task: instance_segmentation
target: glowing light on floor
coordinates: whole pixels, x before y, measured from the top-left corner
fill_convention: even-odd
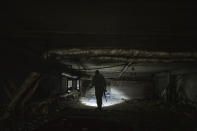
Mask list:
[[[129,99],[128,97],[124,95],[124,93],[118,91],[118,90],[111,88],[111,92],[110,95],[107,95],[107,102],[106,100],[103,96],[102,100],[103,104],[101,105],[104,107],[110,106],[122,103],[123,101],[124,103],[124,101]],[[96,101],[95,95],[92,93],[88,93],[90,92],[94,92],[94,88],[93,88],[86,93],[89,94],[85,97],[82,97],[80,100],[82,104],[89,106],[97,107],[95,106],[97,106]]]

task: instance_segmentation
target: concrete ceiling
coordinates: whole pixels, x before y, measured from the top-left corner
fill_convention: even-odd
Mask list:
[[[1,43],[11,43],[21,45],[27,45],[37,50],[46,46],[53,49],[56,48],[84,47],[99,48],[103,47],[106,48],[124,48],[156,50],[168,50],[172,51],[176,50],[183,51],[197,51],[193,47],[196,43],[197,26],[195,16],[197,7],[195,3],[185,2],[179,2],[141,1],[137,2],[137,1],[130,2],[122,0],[121,1],[87,2],[43,2],[22,2],[24,3],[16,2],[11,4],[7,3],[1,4],[2,8],[0,13],[1,17],[0,31],[1,37]],[[33,43],[36,46],[32,46]]]
[[[44,57],[50,59],[54,59],[66,65],[72,65],[73,69],[81,70],[93,76],[95,70],[99,70],[103,73],[106,78],[112,78],[129,77],[133,76],[138,77],[143,77],[150,78],[154,74],[164,72],[173,72],[179,70],[196,66],[196,58],[197,60],[196,52],[172,52],[150,51],[131,49],[92,49],[77,48],[73,49],[62,49],[50,50],[45,53]]]
[[[35,63],[37,58],[41,58],[47,52],[58,50],[64,50],[76,48],[83,50],[110,50],[112,53],[114,49],[119,51],[114,54],[108,55],[105,53],[98,58],[94,59],[99,55],[94,56],[90,55],[84,56],[80,54],[73,56],[64,53],[59,55],[56,51],[57,58],[55,57],[56,60],[67,65],[72,64],[73,68],[80,69],[86,68],[93,69],[116,65],[124,65],[116,67],[103,69],[104,73],[116,73],[112,75],[117,76],[130,61],[132,63],[135,69],[133,70],[132,66],[128,67],[127,73],[137,72],[138,73],[150,74],[162,71],[171,70],[182,67],[183,64],[194,65],[196,62],[196,57],[197,47],[196,49],[197,21],[195,17],[197,6],[195,3],[185,2],[171,2],[149,1],[129,2],[124,0],[111,2],[107,1],[103,2],[56,2],[49,2],[45,3],[39,2],[25,2],[5,3],[1,4],[1,20],[0,29],[1,55],[8,64],[5,64],[5,68],[9,64],[13,65],[19,61],[24,62],[24,57],[26,62],[33,67],[33,63]],[[135,50],[142,52],[131,55],[133,52],[126,51],[124,55],[124,49]],[[74,53],[79,51],[70,51]],[[92,72],[92,69],[87,72]],[[105,62],[100,62],[102,60]]]
[[[111,2],[107,1],[99,2],[48,2],[24,2],[22,3],[18,2],[10,4],[2,4],[2,11],[1,13],[2,17],[1,19],[3,23],[1,26],[4,31],[11,33],[24,33],[24,31],[32,32],[36,31],[41,32],[50,32],[54,31],[65,32],[90,33],[101,33],[114,34],[118,33],[135,34],[177,34],[190,34],[196,32],[196,21],[195,16],[196,7],[195,3],[183,2],[163,2],[143,1],[135,2],[137,1],[130,2],[122,0],[124,1],[115,1]]]

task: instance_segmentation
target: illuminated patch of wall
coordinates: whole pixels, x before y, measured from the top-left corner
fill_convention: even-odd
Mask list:
[[[103,95],[103,105],[101,106],[105,107],[114,105],[119,104],[125,101],[126,100],[130,99],[129,97],[124,94],[124,93],[119,91],[118,89],[112,88],[111,87],[111,92],[106,92],[106,99]],[[96,100],[95,96],[94,91],[96,89],[92,88],[89,90],[88,91],[86,97],[82,97],[80,100],[82,104],[89,106],[97,107],[95,106],[97,106],[96,101]]]

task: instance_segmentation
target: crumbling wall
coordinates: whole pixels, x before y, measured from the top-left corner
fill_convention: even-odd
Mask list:
[[[44,77],[40,82],[39,86],[36,91],[31,100],[33,101],[37,101],[42,100],[47,98],[56,96],[57,94],[61,94],[63,92],[62,89],[62,83],[60,75],[58,78],[58,76],[46,75],[48,76],[44,76]]]
[[[171,72],[164,72],[166,73],[162,73],[155,75],[154,81],[155,85],[155,93],[157,96],[157,98],[162,99],[169,102],[176,102],[188,104],[193,104],[197,102],[197,73],[187,72],[182,73],[178,72],[175,73]]]
[[[10,100],[11,98],[10,99],[9,95],[12,97],[13,96],[17,93],[16,92],[20,87],[24,81],[25,79],[29,74],[29,72],[20,72],[18,71],[16,75],[16,73],[12,73],[8,72],[3,76],[1,76],[0,85],[0,104],[7,104]]]
[[[86,96],[86,92],[90,89],[91,81],[92,80],[81,80],[80,85],[81,83],[80,88],[81,96],[84,96],[82,97]]]
[[[111,88],[112,88],[122,93],[126,96],[130,98],[131,99],[143,99],[152,98],[153,96],[153,83],[150,81],[111,81]]]
[[[177,86],[179,93],[179,95],[180,99],[184,101],[185,102],[195,102],[193,103],[197,102],[197,74],[195,73],[190,74],[182,75],[178,81],[177,82]]]
[[[46,100],[51,98],[55,98],[57,94],[59,94],[63,92],[61,77],[62,76],[56,76],[48,74],[43,74],[40,78],[38,85],[38,88],[37,86],[34,92],[33,89],[34,85],[35,87],[36,81],[32,83],[31,87],[26,90],[21,96],[17,103],[17,107],[21,105],[20,103],[26,104],[23,106],[25,106],[31,103],[35,103],[35,102],[39,103]],[[20,90],[21,86],[26,78],[27,78],[27,75],[21,75],[21,74],[17,76],[11,76],[10,74],[10,77],[6,77],[0,81],[0,106],[4,105],[8,105],[13,99],[13,98]],[[23,103],[24,99],[26,99],[26,97],[30,97],[24,102],[26,103]]]
[[[169,86],[169,73],[164,73],[156,75],[154,79],[155,85],[155,92],[156,98],[158,98],[166,100],[167,98],[166,93],[168,92],[166,91],[168,84]]]
[[[149,81],[113,81],[107,80],[107,92],[110,93],[117,93],[117,94],[118,95],[122,94],[123,95],[130,99],[149,99],[153,97],[153,82]],[[86,90],[86,94],[83,95],[94,95],[94,89],[91,89],[90,91],[89,83],[90,85],[90,81],[83,81],[82,88],[84,90]],[[113,90],[116,92],[111,92],[111,90]],[[113,94],[113,95],[117,95],[115,94]]]

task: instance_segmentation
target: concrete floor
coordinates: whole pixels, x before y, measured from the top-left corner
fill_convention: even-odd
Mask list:
[[[160,101],[146,100],[127,100],[122,103],[111,106],[104,107],[102,111],[95,110],[95,107],[82,104],[80,101],[76,101],[69,104],[62,110],[52,113],[50,117],[52,119],[48,122],[38,128],[37,131],[46,130],[104,130],[129,130],[136,131],[140,130],[153,131],[177,131],[184,130],[182,131],[189,130],[197,130],[196,121],[196,112],[192,109],[188,107],[180,106],[174,104],[170,104],[164,103]]]
[[[95,106],[89,105],[83,103],[79,100],[69,101],[62,101],[56,105],[52,105],[49,107],[54,107],[48,114],[35,116],[34,114],[32,118],[26,118],[23,124],[17,127],[21,127],[21,131],[41,131],[45,130],[50,131],[80,130],[84,131],[89,130],[103,130],[138,131],[197,131],[197,112],[191,107],[175,103],[166,103],[162,101],[158,100],[138,99],[131,99],[133,100],[125,99],[118,99],[122,101],[113,105],[105,106],[102,111],[97,111]],[[8,126],[15,125],[16,120],[11,120],[11,123],[9,120]],[[108,97],[108,102],[115,100],[113,96],[110,101]]]

